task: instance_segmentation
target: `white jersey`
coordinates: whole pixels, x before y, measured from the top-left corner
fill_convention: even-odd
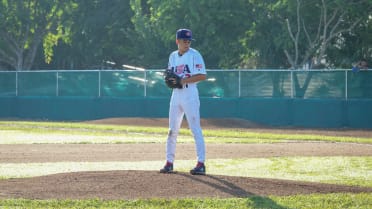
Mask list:
[[[167,142],[167,162],[173,162],[175,157],[176,144],[177,138],[182,120],[185,114],[196,143],[197,157],[198,162],[205,162],[205,148],[204,139],[200,123],[200,115],[199,110],[200,104],[197,86],[197,83],[189,83],[184,85],[182,89],[174,88],[171,95],[169,114],[169,132]],[[189,50],[182,55],[178,55],[178,50],[171,53],[169,58],[168,69],[172,69],[179,77],[184,78],[199,74],[206,74],[206,71],[204,61],[200,53],[196,50],[190,47]]]
[[[171,53],[169,59],[168,65],[168,69],[173,69],[173,70],[180,78],[190,77],[194,75],[201,74],[206,74],[205,64],[203,59],[200,53],[196,50],[192,48],[188,48],[190,49],[182,55],[180,56],[177,50]],[[196,83],[190,83],[186,85],[184,87],[191,88],[192,88],[196,87]]]

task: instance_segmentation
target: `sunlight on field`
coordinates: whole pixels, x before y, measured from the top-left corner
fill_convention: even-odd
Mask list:
[[[77,172],[88,171],[97,171],[120,170],[156,170],[160,168],[163,162],[159,162],[153,161],[155,162],[68,162],[46,163],[6,163],[0,164],[0,178],[21,178],[47,175],[61,173]]]
[[[46,132],[40,133],[22,131],[14,130],[0,130],[0,144],[28,144],[49,143],[53,144],[68,143],[127,143],[164,143],[166,136],[157,134],[153,134],[151,135],[147,134],[135,133],[117,134],[113,135],[113,134],[102,135],[102,133],[95,135],[91,133],[87,134],[69,132],[61,133],[52,132],[50,133]],[[180,136],[179,139],[180,142],[193,142],[193,138],[190,136]]]
[[[209,172],[221,175],[227,175],[257,177],[283,179],[305,181],[342,184],[365,186],[372,187],[372,157],[279,157],[277,158],[267,158],[245,159],[230,159],[210,160]]]

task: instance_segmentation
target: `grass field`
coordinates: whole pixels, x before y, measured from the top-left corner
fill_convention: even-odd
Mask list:
[[[0,200],[0,208],[17,208],[40,209],[48,208],[59,209],[63,209],[67,208],[72,209],[94,209],[98,208],[113,209],[123,208],[128,209],[174,209],[178,208],[203,209],[274,209],[369,209],[372,201],[372,194],[324,194],[322,195],[302,195],[282,197],[271,196],[267,197],[254,196],[247,198],[211,199],[186,199],[168,200],[162,199],[140,200],[125,200],[105,201],[97,199],[87,200],[26,200],[22,199],[16,200]]]
[[[372,193],[353,194],[349,193],[337,194],[321,194],[286,196],[253,196],[245,198],[233,198],[221,199],[217,198],[191,199],[169,199],[107,200],[94,199],[84,200],[40,200],[10,199],[0,200],[0,209],[5,208],[152,208],[246,208],[256,209],[261,208],[275,208],[279,209],[306,208],[312,209],[335,208],[370,208],[372,204]],[[372,187],[372,157],[368,156],[349,157],[339,156],[329,157],[287,157],[244,159],[212,159],[208,162],[210,169],[209,174],[227,175],[286,179],[361,186],[366,187]],[[25,122],[20,121],[16,122],[0,121],[0,144],[28,144],[51,143],[74,143],[78,144],[93,143],[163,143],[167,132],[167,128],[160,128],[125,126],[95,125],[79,123]],[[160,162],[154,161],[150,162],[106,162],[102,163],[76,162],[34,163],[0,163],[0,179],[5,179],[17,177],[25,178],[63,172],[109,170],[116,168],[131,170],[141,167],[150,170],[157,170]],[[368,145],[372,144],[372,138],[362,138],[314,135],[260,133],[223,129],[225,130],[208,130],[204,132],[208,143],[269,143],[295,141],[318,141],[363,143]],[[193,141],[188,130],[182,130],[179,143],[192,143]],[[181,171],[186,171],[193,162],[185,160],[178,162]]]
[[[164,142],[164,137],[168,133],[168,128],[133,126],[103,125],[97,125],[82,123],[72,123],[15,121],[0,121],[1,144],[15,144],[20,143],[24,144],[37,143],[140,143],[159,143]],[[300,134],[281,134],[266,132],[253,132],[245,130],[228,129],[218,130],[204,130],[203,132],[207,143],[268,143],[298,141],[317,141],[361,143],[372,144],[372,138],[351,137],[318,135]],[[190,131],[186,129],[181,129],[178,143],[188,143],[193,142]]]

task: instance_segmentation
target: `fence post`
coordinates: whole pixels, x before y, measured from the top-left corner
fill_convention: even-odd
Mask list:
[[[16,92],[15,91],[17,97],[18,95],[18,71],[16,71],[16,84],[15,88]]]
[[[101,97],[101,69],[99,69],[98,72],[98,97]]]
[[[238,88],[238,96],[240,99],[241,95],[241,70],[239,70],[238,73],[239,77],[238,75],[238,85],[239,83]]]
[[[144,97],[147,97],[147,73],[145,69],[144,74]]]
[[[294,96],[294,90],[293,75],[293,71],[292,68],[290,72],[291,84],[291,97],[293,100]]]
[[[346,68],[345,70],[345,98],[347,101],[348,97],[348,76]]]
[[[56,74],[56,95],[58,98],[59,94],[59,71],[57,71]]]

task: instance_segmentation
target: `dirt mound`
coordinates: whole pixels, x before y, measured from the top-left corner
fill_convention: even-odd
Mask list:
[[[286,180],[268,179],[237,177],[212,175],[200,176],[193,176],[187,173],[163,174],[153,171],[105,171],[103,172],[87,172],[58,174],[24,179],[13,179],[0,181],[0,198],[54,199],[86,199],[90,198],[109,199],[167,198],[199,198],[208,197],[215,198],[244,197],[255,195],[265,196],[272,195],[278,195],[280,196],[302,194],[319,193],[351,193],[372,192],[372,188],[364,188],[338,185],[314,183],[290,181]]]

